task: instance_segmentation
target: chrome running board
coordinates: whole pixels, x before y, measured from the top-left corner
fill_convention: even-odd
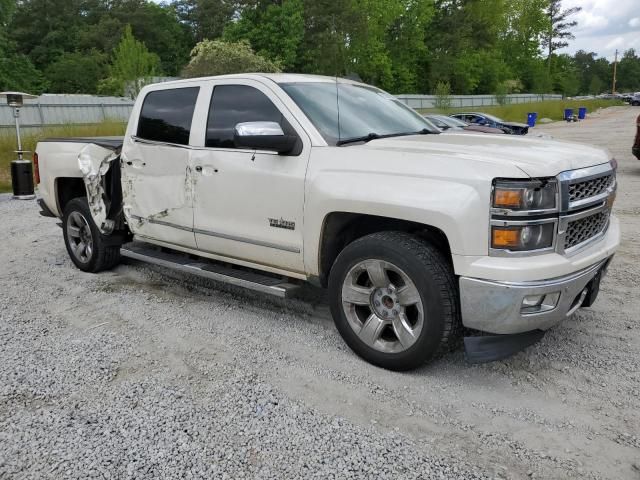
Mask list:
[[[136,260],[157,265],[174,270],[188,273],[220,282],[268,294],[282,298],[287,298],[300,286],[290,283],[286,278],[257,272],[246,269],[229,267],[207,259],[193,256],[175,251],[170,251],[146,244],[135,242],[123,246],[120,251],[122,256]]]

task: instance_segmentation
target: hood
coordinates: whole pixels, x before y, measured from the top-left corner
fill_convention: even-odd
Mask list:
[[[533,177],[555,176],[561,172],[600,164],[608,162],[611,158],[608,152],[600,148],[574,143],[542,138],[529,138],[521,136],[460,133],[455,135],[437,134],[404,136],[373,140],[362,146],[367,149],[386,150],[394,152],[412,153],[450,158],[452,162],[459,160],[463,162],[480,162],[505,167],[505,171],[511,171],[510,167],[516,166],[527,175]]]
[[[530,126],[527,124],[515,122],[502,121],[501,124],[506,126],[510,126],[522,128],[527,128]]]

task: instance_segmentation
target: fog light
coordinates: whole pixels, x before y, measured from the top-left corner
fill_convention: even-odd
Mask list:
[[[551,293],[536,295],[528,295],[523,298],[521,306],[521,314],[533,314],[547,312],[552,310],[557,306],[560,296],[560,292],[551,292]]]
[[[531,307],[535,307],[540,305],[544,299],[545,295],[531,295],[524,297],[524,298],[522,302],[522,307],[524,308]]]

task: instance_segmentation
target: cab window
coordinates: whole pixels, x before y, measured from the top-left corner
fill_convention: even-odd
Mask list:
[[[285,133],[292,130],[288,123],[284,118],[279,110],[267,96],[256,88],[244,85],[220,85],[214,87],[208,117],[205,146],[215,148],[236,148],[234,142],[234,133],[236,124],[245,122],[270,121],[278,123]]]
[[[146,95],[142,107],[137,129],[137,136],[144,139],[182,145],[188,145],[193,115],[200,87],[189,87],[154,91]]]

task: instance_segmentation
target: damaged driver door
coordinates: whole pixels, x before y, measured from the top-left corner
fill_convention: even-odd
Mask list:
[[[132,232],[137,236],[187,248],[196,248],[193,230],[193,193],[191,149],[189,145],[191,126],[200,88],[195,84],[187,84],[182,88],[170,88],[151,91],[144,97],[137,124],[132,132],[127,132],[121,162],[122,166],[123,210]]]

